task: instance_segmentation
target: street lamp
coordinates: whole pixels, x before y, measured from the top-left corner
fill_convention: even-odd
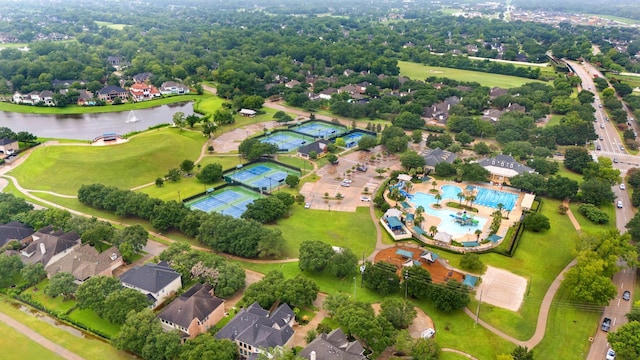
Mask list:
[[[408,294],[408,282],[409,275],[408,270],[405,270],[404,274],[405,284],[405,301],[407,300]]]
[[[354,303],[356,300],[356,295],[357,285],[356,287],[357,283],[357,277],[354,276],[353,278],[354,280]]]

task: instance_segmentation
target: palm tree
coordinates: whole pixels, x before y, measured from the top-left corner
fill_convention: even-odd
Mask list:
[[[459,204],[461,205],[463,199],[465,199],[465,195],[461,192],[457,194],[457,198],[459,199]]]
[[[470,207],[473,207],[473,204],[476,200],[477,199],[475,195],[474,196],[473,194],[468,196],[468,200],[470,203]]]
[[[436,201],[436,205],[439,205],[439,201],[442,200],[442,195],[440,194],[436,194],[435,197]]]
[[[504,208],[504,204],[500,203],[497,204],[497,210],[499,211],[501,218],[502,216],[502,212]]]
[[[422,215],[425,211],[424,207],[420,205],[420,206],[417,207],[415,211],[416,215],[417,216],[418,216]]]
[[[477,241],[479,241],[480,236],[482,233],[483,232],[479,229],[476,229],[475,232],[474,232],[477,237]]]
[[[432,181],[431,185],[434,187],[431,189],[435,189],[435,188],[437,185],[437,181],[433,180],[435,181]]]
[[[433,225],[431,227],[430,225],[429,231],[431,234],[433,238],[435,235],[438,231],[437,226]]]

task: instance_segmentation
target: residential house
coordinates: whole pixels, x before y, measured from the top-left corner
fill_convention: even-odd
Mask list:
[[[244,108],[239,111],[239,112],[242,116],[247,117],[255,117],[257,113],[256,111],[251,109],[246,109]]]
[[[286,83],[285,82],[285,87],[289,88],[290,89],[295,87],[296,86],[300,85],[300,82],[297,80],[294,79],[290,81]]]
[[[495,87],[490,89],[490,99],[494,99],[502,95],[504,95],[508,94],[508,90],[507,89],[503,89],[498,87]]]
[[[55,105],[53,101],[53,92],[47,90],[40,92],[34,91],[28,94],[22,94],[18,92],[14,93],[13,98],[13,102],[17,104],[26,104],[30,105],[43,104],[49,106]]]
[[[98,97],[100,100],[107,101],[112,102],[115,98],[119,98],[123,101],[127,99],[127,91],[119,86],[109,85],[105,87],[98,91]]]
[[[155,86],[144,83],[133,83],[129,89],[129,91],[134,101],[138,102],[143,101],[149,100],[161,96],[160,92],[158,90]]]
[[[351,75],[355,74],[355,71],[350,69],[347,69],[343,71],[343,75],[347,77],[351,76]]]
[[[458,86],[454,87],[458,90],[462,92],[469,92],[474,89],[473,88],[469,86],[458,85]]]
[[[150,81],[150,80],[153,76],[153,74],[149,72],[145,72],[134,75],[133,78],[134,82],[139,83],[144,83]]]
[[[320,92],[318,96],[320,97],[320,99],[326,100],[330,100],[333,94],[339,93],[338,92],[338,90],[332,87],[330,87]]]
[[[170,268],[169,264],[165,262],[161,262],[157,264],[149,263],[142,266],[135,267],[121,275],[120,279],[123,286],[134,289],[146,295],[152,304],[150,308],[155,308],[176,291],[182,287],[181,274]]]
[[[49,278],[60,272],[64,272],[71,273],[79,284],[89,278],[95,276],[113,276],[113,271],[124,264],[122,257],[117,248],[113,246],[99,253],[95,247],[88,244],[76,244],[67,252],[61,257],[54,262],[50,262],[45,268]]]
[[[108,56],[107,61],[110,65],[114,67],[118,67],[124,60],[124,58],[120,56]]]
[[[224,300],[214,296],[213,289],[210,285],[197,283],[184,293],[178,298],[165,307],[158,315],[164,329],[169,331],[174,330],[179,330],[183,338],[193,338],[202,333],[206,332],[223,318],[225,313],[224,306]]]
[[[8,242],[13,241],[19,241],[32,235],[34,231],[31,227],[25,224],[15,221],[13,221],[8,223],[0,225],[0,247],[5,246]]]
[[[442,162],[453,163],[457,156],[456,154],[439,148],[431,149],[427,150],[423,153],[423,157],[425,160],[425,168],[434,169],[436,165]]]
[[[459,103],[461,99],[456,96],[452,96],[447,98],[443,101],[439,103],[434,104],[431,106],[424,109],[423,116],[429,119],[437,121],[441,123],[445,123],[449,116],[449,111],[453,105],[455,105]]]
[[[96,105],[96,103],[94,99],[93,94],[83,89],[81,89],[77,91],[79,91],[79,95],[77,101],[77,105],[84,106],[89,106]]]
[[[497,122],[501,116],[505,113],[505,111],[497,109],[488,109],[483,112],[483,116],[480,119],[493,122]]]
[[[69,88],[73,85],[71,84],[77,83],[82,86],[86,85],[86,80],[57,80],[57,79],[52,81],[52,87],[57,89],[60,88]]]
[[[300,357],[310,360],[328,360],[332,359],[339,360],[364,360],[368,358],[364,355],[364,349],[358,341],[349,341],[340,327],[327,334],[323,333],[318,336],[305,347],[300,353]]]
[[[160,88],[159,90],[162,95],[176,95],[174,94],[180,95],[189,93],[190,91],[189,87],[181,83],[176,82],[172,81],[169,81],[162,83]]]
[[[282,347],[288,344],[293,338],[294,332],[292,328],[295,320],[295,315],[291,308],[286,304],[281,304],[277,309],[272,312],[265,310],[256,302],[246,308],[240,310],[232,320],[215,334],[216,339],[229,339],[237,344],[240,355],[242,359],[249,359],[254,354],[264,353],[268,349]]]
[[[75,232],[70,232],[66,233],[61,230],[57,230],[50,225],[41,229],[29,236],[21,240],[24,247],[20,250],[20,255],[22,262],[26,264],[41,263],[46,267],[51,263],[55,262],[71,251],[74,246],[80,243],[80,236]]]
[[[4,154],[5,155],[9,155],[13,154],[17,151],[19,150],[19,144],[17,140],[6,138],[0,138],[0,153]]]
[[[365,93],[368,86],[373,85],[369,82],[365,81],[358,84],[357,83],[356,89],[358,93],[363,94]]]
[[[347,93],[351,95],[355,94],[357,91],[357,87],[351,84],[349,84],[339,88],[337,92],[341,94],[343,93]]]
[[[319,140],[314,142],[310,144],[298,148],[298,155],[304,158],[310,158],[310,153],[315,152],[318,158],[322,157],[326,154],[328,150],[327,146],[330,142],[324,139]]]
[[[465,48],[467,53],[471,55],[476,54],[479,50],[477,46],[478,45],[466,45]]]
[[[500,154],[492,158],[488,158],[478,161],[478,164],[490,172],[491,180],[492,183],[501,184],[510,184],[509,179],[517,175],[520,175],[526,173],[531,173],[535,172],[533,169],[516,161],[511,155]]]
[[[526,108],[523,106],[519,104],[515,103],[511,104],[508,104],[510,105],[506,108],[504,109],[507,111],[513,111],[526,112]]]

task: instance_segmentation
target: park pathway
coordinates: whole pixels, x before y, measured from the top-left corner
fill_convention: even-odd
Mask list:
[[[525,346],[530,349],[538,345],[544,338],[549,312],[554,298],[564,279],[565,273],[576,264],[575,258],[559,273],[547,290],[541,304],[535,331],[533,335],[530,339],[524,341],[515,339],[511,336],[506,334],[482,320],[478,319],[478,323],[490,331],[508,341],[520,346]],[[567,215],[577,232],[582,232],[581,227],[573,214],[569,206],[569,202],[566,198],[562,203],[567,209]],[[475,320],[477,316],[470,310],[466,307],[464,310],[466,314]]]
[[[67,360],[84,360],[84,358],[57,344],[44,337],[35,331],[4,313],[0,313],[0,321],[6,324],[42,346]],[[7,348],[4,351],[7,356],[10,352]],[[17,352],[17,349],[13,350]]]

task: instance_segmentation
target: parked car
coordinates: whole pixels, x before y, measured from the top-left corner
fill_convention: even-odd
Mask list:
[[[622,182],[619,186],[619,187],[621,190],[625,190],[626,188],[625,184],[623,183]]]
[[[606,360],[615,360],[615,352],[612,348],[608,349],[606,356]]]
[[[623,292],[622,299],[626,301],[630,301],[631,295],[630,291],[627,290]]]
[[[602,104],[599,104],[598,107],[601,108],[602,108]]]
[[[369,169],[368,168],[366,164],[359,164],[356,168],[356,170],[363,172],[365,172]]]
[[[370,197],[366,196],[361,196],[361,201],[368,202],[372,201],[371,200]]]
[[[601,327],[601,330],[607,332],[610,330],[611,326],[611,319],[606,317],[603,320]]]
[[[309,209],[311,205],[311,204],[310,202],[306,202],[304,206],[305,209]]]
[[[435,331],[433,328],[429,328],[421,332],[421,337],[425,339],[428,339],[434,336],[435,335]]]
[[[344,180],[341,184],[342,187],[350,187],[351,183],[349,182],[344,182]]]
[[[599,152],[601,150],[601,146],[598,144],[597,146],[596,144],[596,148]]]
[[[600,128],[603,129],[605,128],[605,125],[604,124],[600,124]]]
[[[351,184],[352,182],[352,180],[350,179],[346,179],[346,177],[343,181],[344,183],[348,183]]]
[[[623,208],[623,204],[621,200],[618,200],[617,203],[617,208]]]
[[[618,159],[617,158],[613,158],[613,163],[618,163]]]

